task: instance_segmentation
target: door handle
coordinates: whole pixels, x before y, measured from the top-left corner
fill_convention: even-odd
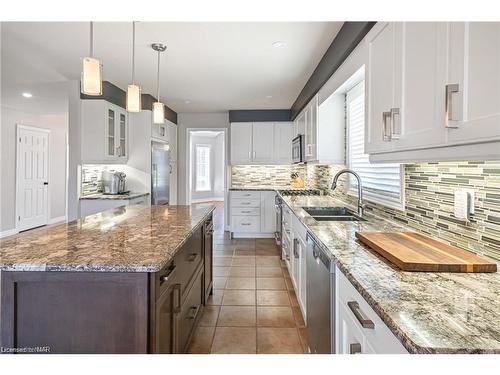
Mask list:
[[[357,301],[349,301],[347,304],[350,310],[352,311],[356,318],[362,326],[363,328],[374,329],[374,325],[373,321],[365,317],[363,313],[362,313],[360,309],[359,304]]]
[[[177,291],[177,302],[175,307],[174,308],[174,313],[179,313],[181,310],[181,284],[175,284],[173,287],[173,293],[176,293]]]
[[[400,112],[399,108],[391,108],[390,111],[391,115],[390,120],[391,136],[391,140],[396,139],[396,140],[400,138],[401,130],[396,131],[396,127],[395,125],[396,123],[395,116],[400,114]]]
[[[452,104],[452,94],[455,93],[459,92],[459,85],[457,84],[448,84],[446,85],[445,86],[445,128],[446,128],[454,129],[458,127],[449,125],[449,121],[453,121]]]
[[[46,182],[43,182],[43,185],[48,185],[50,183]]]
[[[388,120],[390,120],[391,116],[391,112],[383,112],[382,115],[382,129],[383,141],[391,141],[391,127],[389,123],[388,125]]]

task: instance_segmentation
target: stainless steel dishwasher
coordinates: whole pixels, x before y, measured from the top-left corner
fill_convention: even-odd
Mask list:
[[[306,288],[307,302],[307,333],[309,349],[312,354],[320,354],[335,353],[335,309],[334,305],[335,281],[335,267],[330,258],[320,247],[308,232],[306,240],[307,242],[307,254],[306,258],[307,266],[307,271],[306,275],[307,279]]]

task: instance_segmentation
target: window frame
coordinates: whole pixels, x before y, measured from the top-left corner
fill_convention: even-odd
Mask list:
[[[363,196],[364,200],[390,208],[400,210],[405,210],[405,191],[404,164],[400,164],[399,174],[400,188],[399,199],[392,198],[388,195],[378,194],[363,188]],[[366,132],[366,118],[367,98],[365,81],[363,80],[354,85],[345,92],[345,115],[346,137],[346,166],[352,169],[351,164],[351,151],[350,147],[351,131],[349,124],[349,118],[347,98],[347,94],[353,89],[360,84],[364,83],[364,114],[365,118],[364,121],[363,138],[365,138]],[[348,175],[346,181],[346,192],[348,196],[358,197],[357,184],[353,185]]]
[[[210,144],[195,144],[194,151],[194,162],[195,166],[194,171],[194,178],[195,192],[208,192],[212,191],[212,184],[210,176],[211,174],[211,149],[212,149]],[[203,188],[199,188],[198,183],[198,148],[204,148],[208,149],[208,161],[206,166],[208,178],[208,189]]]

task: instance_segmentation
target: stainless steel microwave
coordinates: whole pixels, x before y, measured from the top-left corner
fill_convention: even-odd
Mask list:
[[[304,161],[304,135],[300,134],[299,133],[292,141],[292,163],[296,164],[299,163],[303,163]]]

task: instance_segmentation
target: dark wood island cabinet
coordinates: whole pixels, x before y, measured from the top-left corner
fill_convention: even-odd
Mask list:
[[[5,263],[6,258],[5,247],[2,248],[1,297],[1,345],[3,353],[24,352],[78,353],[185,353],[212,288],[212,209],[207,205],[205,211],[200,211],[188,221],[183,239],[174,214],[180,213],[172,207],[163,209],[171,222],[169,228],[176,231],[177,246],[171,246],[166,257],[165,252],[156,248],[162,243],[156,238],[151,241],[151,236],[155,236],[162,226],[144,231],[149,242],[144,238],[143,246],[136,249],[134,262],[121,269],[118,262],[94,271],[88,264],[75,271],[66,263],[67,270],[27,270],[28,264]],[[167,262],[154,263],[141,262],[141,251],[162,253]],[[113,249],[110,255],[125,258],[117,249]],[[162,212],[161,208],[148,208],[148,213]],[[123,220],[118,226],[125,226],[136,219]],[[99,247],[105,246],[106,240],[110,237],[108,232]],[[152,220],[157,221],[161,215],[151,215]],[[83,224],[77,229],[82,230]],[[59,236],[53,235],[54,240]]]

